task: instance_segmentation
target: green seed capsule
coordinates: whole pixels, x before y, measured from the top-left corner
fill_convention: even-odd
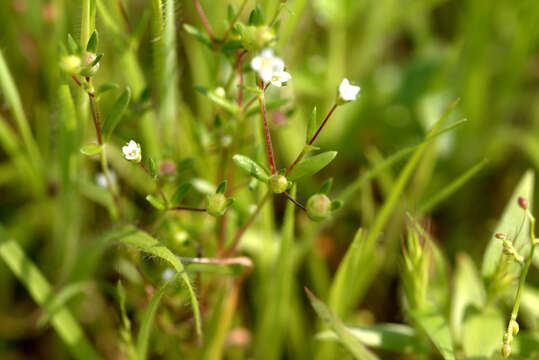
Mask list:
[[[331,213],[331,201],[326,195],[322,194],[313,194],[309,199],[307,203],[307,214],[311,220],[319,222],[325,220],[330,217]]]
[[[288,181],[285,176],[276,174],[273,174],[269,179],[269,185],[270,189],[273,193],[278,194],[282,193],[287,189],[288,185]]]
[[[226,197],[222,194],[216,194],[209,196],[208,199],[207,211],[210,215],[217,216],[222,216],[226,210],[227,206],[227,201]]]

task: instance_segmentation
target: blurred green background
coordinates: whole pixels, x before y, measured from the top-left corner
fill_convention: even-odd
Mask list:
[[[333,105],[337,86],[345,76],[361,88],[359,100],[338,109],[319,139],[318,146],[338,151],[338,158],[321,173],[301,184],[297,198],[304,202],[329,176],[334,178],[334,193],[340,192],[362,172],[403,147],[418,144],[432,124],[456,98],[462,99],[450,119],[468,118],[467,124],[441,137],[435,146],[430,146],[382,236],[384,240],[378,249],[386,261],[348,320],[360,324],[378,321],[403,322],[396,274],[404,211],[414,214],[421,204],[474,165],[488,158],[488,164],[463,187],[430,212],[426,218],[430,232],[438,241],[451,265],[459,252],[468,252],[478,265],[495,223],[517,181],[527,168],[539,168],[539,4],[538,0],[501,1],[388,0],[289,0],[283,11],[275,50],[284,60],[293,79],[280,92],[272,88],[267,97],[292,99],[279,112],[273,112],[271,127],[278,164],[283,167],[292,162],[302,147],[307,120],[315,104],[321,117]],[[128,313],[137,329],[139,309],[143,309],[152,290],[149,280],[165,266],[137,255],[132,251],[114,246],[92,251],[113,225],[106,209],[106,195],[95,185],[98,163],[81,157],[75,193],[63,194],[58,146],[59,87],[63,80],[58,67],[58,48],[70,32],[77,41],[81,35],[81,1],[0,0],[0,48],[15,81],[45,166],[44,191],[35,191],[16,166],[16,154],[0,149],[0,222],[17,239],[56,289],[73,282],[83,282],[85,290],[68,303],[99,351],[107,358],[121,358],[120,316],[115,289],[117,279],[122,278],[128,295]],[[159,84],[152,52],[151,1],[121,0],[126,12],[126,23],[115,0],[97,1],[96,27],[100,35],[100,49],[105,55],[94,83],[114,82],[132,87],[134,99],[114,141],[117,146],[132,138],[139,139],[150,154],[153,148],[144,141],[144,111],[163,102],[163,94],[172,93],[177,137],[170,141],[158,125],[160,158],[176,161],[202,157],[198,149],[214,121],[216,106],[194,89],[193,84],[213,88],[224,85],[230,70],[226,61],[183,31],[183,22],[204,29],[191,0],[174,1],[176,72]],[[310,221],[298,214],[296,237],[311,236],[296,266],[289,324],[279,330],[286,338],[280,356],[292,359],[312,358],[316,319],[301,290],[305,284],[324,299],[331,278],[358,226],[370,226],[402,163],[365,185],[335,219],[316,234],[309,233]],[[4,264],[0,261],[0,359],[68,358],[67,352],[50,326],[37,326],[42,312]],[[274,269],[254,253],[255,271],[246,279],[226,347],[227,358],[263,357],[264,329],[259,326],[264,309],[260,304],[262,282],[271,280]],[[181,292],[171,298],[158,318],[151,350],[157,358],[177,358],[181,353],[191,357],[197,352],[191,329],[189,309]],[[213,254],[214,221],[188,214],[178,223],[170,221],[166,232],[179,256],[196,256],[198,243],[204,254]],[[154,220],[143,198],[152,181],[138,177],[118,155],[111,155],[111,166],[118,175],[122,195],[131,199],[132,215],[144,228]],[[228,0],[199,0],[218,37],[226,30]],[[218,184],[218,158],[208,151],[212,169],[196,165],[178,176],[183,179],[200,178]],[[198,294],[207,300],[202,313],[209,312],[223,288],[215,274],[207,287],[200,285]],[[0,116],[13,127],[13,114],[0,91]],[[78,118],[83,127],[79,137],[87,143],[94,135],[90,120]],[[286,201],[275,201],[275,223],[280,226]],[[278,0],[256,1],[271,15],[279,6]],[[120,92],[116,91],[101,100],[103,114]],[[79,113],[79,88],[71,87]],[[246,19],[255,2],[249,0],[242,19]],[[196,144],[190,142],[191,132],[202,139]],[[530,281],[538,281],[536,269]],[[201,200],[192,195],[192,204]]]

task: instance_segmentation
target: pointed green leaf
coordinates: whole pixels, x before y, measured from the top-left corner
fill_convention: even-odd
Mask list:
[[[237,12],[237,10],[234,4],[233,3],[229,3],[227,10],[227,17],[229,22],[232,23],[232,22],[236,16]]]
[[[269,174],[263,169],[263,167],[258,164],[253,160],[248,157],[241,155],[237,154],[233,156],[234,162],[241,168],[249,173],[249,175],[254,177],[263,182],[267,182],[269,178]]]
[[[206,33],[193,26],[188,24],[184,24],[183,26],[185,31],[199,41],[210,48],[211,49],[213,49],[213,45],[211,41],[211,40]]]
[[[126,87],[123,93],[119,97],[116,101],[105,120],[103,125],[102,132],[105,142],[113,132],[115,128],[119,123],[127,108],[131,98],[131,92],[129,87]]]
[[[98,48],[98,35],[97,30],[94,30],[94,31],[89,39],[85,50],[91,53],[96,53]]]
[[[108,82],[101,84],[97,89],[97,94],[100,95],[110,90],[115,89],[120,87],[119,84],[112,82]]]
[[[117,240],[129,245],[134,246],[142,251],[158,257],[173,266],[173,267],[180,276],[188,291],[194,316],[196,331],[200,338],[202,335],[200,313],[198,302],[193,287],[189,278],[185,271],[183,264],[176,255],[160,242],[145,232],[140,230],[133,226],[129,225],[120,228],[110,235],[111,240]]]
[[[195,89],[207,97],[213,102],[233,114],[237,114],[241,109],[235,104],[227,100],[226,98],[219,95],[214,91],[210,91],[203,86],[195,85]]]
[[[165,206],[161,199],[153,195],[147,195],[146,198],[147,201],[154,207],[158,210],[164,210],[165,208]]]
[[[80,152],[85,155],[90,156],[96,155],[101,153],[102,149],[102,147],[97,144],[86,144],[80,148]]]
[[[453,346],[450,330],[446,320],[439,311],[433,308],[431,308],[411,313],[412,318],[416,321],[421,328],[428,336],[445,360],[455,360],[455,356]]]
[[[317,110],[316,105],[313,109],[313,110],[309,119],[307,127],[306,139],[306,143],[307,145],[314,136],[317,130]]]
[[[331,189],[333,181],[332,177],[323,183],[321,187],[318,191],[319,194],[323,194],[328,195]]]
[[[191,183],[184,183],[179,186],[172,196],[170,200],[172,206],[176,206],[180,205],[183,200],[192,186]]]
[[[328,151],[311,157],[303,160],[298,163],[289,174],[288,179],[292,181],[295,181],[303,177],[311,176],[321,170],[325,167],[334,159],[337,154],[337,151]]]
[[[155,159],[152,157],[150,157],[149,162],[149,169],[151,176],[155,178],[157,175],[157,165]]]
[[[265,21],[265,15],[263,10],[259,3],[257,4],[250,14],[248,22],[249,25],[258,26],[263,25]]]
[[[337,336],[339,340],[357,359],[364,360],[374,360],[379,358],[369,351],[357,338],[352,335],[344,325],[329,309],[324,303],[306,288],[305,289],[312,306],[318,315]]]
[[[359,341],[365,345],[373,348],[403,353],[424,354],[428,354],[432,352],[431,346],[421,337],[419,336],[413,328],[402,324],[383,323],[370,326],[354,327],[347,327],[347,330]],[[323,340],[338,340],[335,332],[328,330],[317,334],[317,338]]]
[[[93,66],[97,65],[103,56],[105,54],[101,53],[99,54],[98,54],[94,60],[90,65],[90,66],[94,67]]]
[[[227,181],[225,180],[219,184],[216,190],[216,194],[224,194],[226,192],[227,188]]]
[[[81,54],[81,49],[77,42],[75,41],[71,35],[72,34],[68,34],[67,39],[68,49],[71,55],[72,54]]]

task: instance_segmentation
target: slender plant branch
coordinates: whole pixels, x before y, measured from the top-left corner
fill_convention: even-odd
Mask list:
[[[256,209],[247,221],[240,227],[235,235],[231,245],[229,247],[220,257],[230,257],[235,252],[241,238],[246,231],[256,219],[266,202],[271,196],[271,192],[269,190],[261,200],[258,204]]]
[[[276,169],[273,150],[270,132],[268,123],[266,110],[264,98],[264,93],[259,95],[259,101],[261,109],[264,125],[265,138],[267,146],[267,149],[270,166],[271,173],[274,174],[276,173]],[[260,77],[259,82],[260,89],[264,90],[264,84],[262,79]]]
[[[198,0],[193,0],[193,2],[201,20],[204,26],[206,31],[212,42],[214,49],[214,50],[218,50],[218,45],[214,34],[210,24],[209,23],[203,9],[202,8]]]
[[[168,206],[168,201],[157,178],[154,178],[149,170],[144,164],[141,160],[139,163],[140,165],[149,176],[155,179],[155,182],[159,193],[164,202],[166,209]]]
[[[287,192],[286,191],[282,193],[293,203],[298,207],[304,211],[307,211],[305,207],[295,199]]]
[[[330,110],[314,135],[308,143],[310,147],[314,142],[331,116],[337,107],[337,104],[335,103]],[[303,149],[295,160],[292,164],[287,170],[284,176],[288,176],[288,175],[297,164],[299,163],[306,153],[306,149]]]
[[[89,95],[89,99],[90,107],[95,126],[98,143],[100,146],[103,145],[102,135],[101,130],[101,123],[100,118],[99,111],[96,104],[94,102],[92,96]]]
[[[118,0],[117,2],[122,18],[125,23],[127,27],[128,33],[130,34],[132,33],[132,29],[129,22],[127,13],[124,6],[123,5],[121,0]]]
[[[260,97],[258,96],[253,96],[242,109],[242,113],[245,113],[250,106]],[[267,83],[264,87],[263,91],[265,92],[268,88],[270,84],[271,83]]]

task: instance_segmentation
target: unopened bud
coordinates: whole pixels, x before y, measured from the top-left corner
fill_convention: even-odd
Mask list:
[[[511,353],[511,348],[509,344],[504,344],[502,348],[502,354],[506,359]]]
[[[514,320],[512,328],[513,334],[513,335],[517,335],[519,331],[519,324],[515,321]]]
[[[311,220],[316,221],[322,221],[327,219],[331,214],[331,201],[326,195],[322,194],[313,194],[309,199],[307,203],[307,214]]]
[[[88,52],[84,52],[82,55],[82,64],[81,75],[88,77],[94,76],[97,72],[99,69],[99,63],[95,64],[96,65],[91,65],[97,57],[97,55],[93,53]]]
[[[67,56],[63,56],[60,61],[60,68],[66,73],[70,75],[74,75],[78,74],[81,68],[81,58],[75,55],[69,55]]]
[[[278,194],[282,193],[287,189],[288,185],[288,181],[285,176],[276,174],[273,174],[269,179],[269,185],[270,189],[273,193]]]
[[[514,253],[512,248],[506,247],[504,247],[503,250],[504,253],[508,255],[512,255]]]
[[[504,240],[506,238],[505,234],[501,233],[497,233],[496,232],[495,237],[500,240]]]
[[[226,210],[227,206],[227,201],[226,197],[222,194],[216,194],[209,196],[208,199],[207,211],[210,215],[217,216],[222,216]]]
[[[518,199],[518,203],[521,208],[525,210],[527,209],[528,205],[528,201],[523,197],[519,197]]]

